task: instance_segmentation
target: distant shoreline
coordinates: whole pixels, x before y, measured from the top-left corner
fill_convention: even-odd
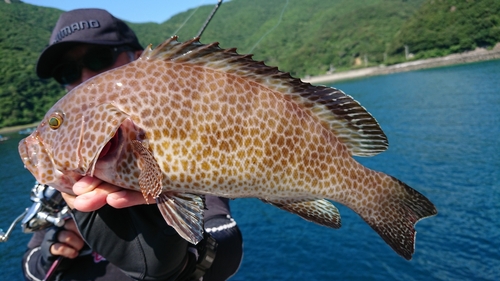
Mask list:
[[[324,75],[303,78],[302,81],[314,84],[330,83],[340,81],[354,79],[364,77],[382,75],[400,72],[439,67],[459,64],[468,63],[491,60],[500,59],[500,42],[491,50],[481,49],[479,48],[473,51],[457,54],[453,54],[443,57],[412,61],[388,66],[372,67]]]
[[[500,59],[500,42],[492,50],[480,49],[479,48],[473,51],[457,54],[453,54],[443,57],[420,60],[413,61],[387,66],[372,67],[329,74],[311,77],[302,78],[302,81],[313,84],[323,84],[365,77],[382,75],[400,72],[439,67],[459,64],[468,63],[491,60]],[[9,127],[0,128],[0,134],[13,133],[23,129],[37,126],[38,122],[31,124]]]
[[[5,134],[14,133],[19,131],[25,129],[38,126],[39,122],[38,122],[30,124],[8,127],[0,128],[0,134]]]

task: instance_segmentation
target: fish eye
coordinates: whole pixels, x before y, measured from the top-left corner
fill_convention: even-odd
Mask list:
[[[51,129],[57,129],[62,125],[63,121],[63,116],[61,113],[57,112],[55,112],[49,117],[48,124]]]

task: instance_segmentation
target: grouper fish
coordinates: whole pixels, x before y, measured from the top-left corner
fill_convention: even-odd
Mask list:
[[[376,120],[355,100],[338,89],[312,85],[253,59],[251,55],[239,55],[235,49],[221,49],[217,43],[203,44],[196,38],[182,43],[174,36],[152,50],[150,45],[136,61],[101,74],[83,83],[62,97],[47,113],[35,131],[19,143],[19,153],[26,167],[40,183],[51,185],[60,191],[72,193],[70,188],[77,180],[88,175],[124,188],[141,191],[146,197],[153,196],[164,218],[184,239],[195,244],[203,238],[204,194],[230,198],[255,197],[310,221],[333,228],[341,227],[339,211],[330,200],[343,204],[357,213],[402,257],[410,260],[414,252],[415,225],[419,220],[437,213],[435,206],[424,196],[396,178],[367,168],[358,163],[352,156],[373,156],[387,149],[388,141]]]

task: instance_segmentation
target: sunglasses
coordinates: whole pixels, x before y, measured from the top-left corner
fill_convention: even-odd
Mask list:
[[[63,62],[54,68],[52,75],[58,83],[65,85],[69,85],[77,81],[81,76],[83,67],[95,72],[98,72],[110,67],[116,62],[118,55],[125,51],[133,50],[128,46],[111,47],[107,46],[96,46],[90,48],[80,59]]]

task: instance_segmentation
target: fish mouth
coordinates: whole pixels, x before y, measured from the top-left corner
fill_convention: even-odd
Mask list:
[[[36,177],[38,174],[36,168],[38,164],[37,151],[33,151],[36,149],[30,148],[33,144],[37,144],[34,140],[35,138],[30,135],[30,136],[26,137],[25,139],[21,140],[18,146],[18,150],[22,160],[25,168],[29,170]]]
[[[36,132],[20,141],[18,146],[18,150],[25,168],[32,174],[39,183],[46,184],[51,186],[64,193],[73,194],[72,188],[73,184],[81,178],[81,175],[73,171],[68,171],[64,174],[56,167],[51,154],[49,154],[49,150],[44,147],[44,143],[40,140],[40,136]]]

